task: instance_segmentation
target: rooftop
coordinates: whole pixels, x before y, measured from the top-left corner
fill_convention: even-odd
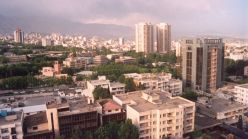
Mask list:
[[[128,102],[125,104],[127,104],[134,109],[140,112],[149,111],[147,110],[165,109],[169,109],[178,108],[183,105],[187,105],[189,104],[194,105],[194,102],[192,102],[181,97],[174,97],[170,98],[166,96],[166,93],[156,90],[144,90],[142,91],[137,91],[124,94],[120,94],[116,95],[115,96],[123,102]]]
[[[97,85],[108,84],[111,82],[108,80],[90,80],[92,81],[88,81],[93,85]]]
[[[237,109],[241,108],[240,109],[247,107],[247,106],[240,104],[236,102],[220,98],[216,98],[218,97],[214,98],[211,99],[209,105],[210,103],[210,109],[211,109],[216,112],[222,112],[232,110]],[[202,104],[198,103],[199,106],[204,107],[208,107]]]
[[[245,88],[248,89],[248,84],[244,84],[240,85],[237,85],[237,87]]]
[[[103,100],[99,100],[98,102],[102,107],[104,111],[113,110],[119,109],[123,108],[111,99],[105,99]]]
[[[18,122],[22,122],[23,118],[23,112],[19,111],[20,112],[8,112],[7,116],[3,117],[5,116],[0,116],[0,126],[4,125],[8,125],[17,123]]]
[[[196,114],[195,119],[195,121],[196,129],[199,130],[205,129],[217,126],[218,125],[222,124],[221,122],[215,119],[205,115],[201,114]]]
[[[110,87],[125,87],[125,84],[117,82],[112,82],[114,83],[110,83]]]
[[[61,101],[54,101],[47,104],[47,108],[49,109],[50,108],[55,108],[59,109],[64,108],[68,108],[68,111],[65,111],[59,112],[59,116],[71,115],[72,114],[83,113],[92,111],[96,111],[96,107],[100,106],[97,104],[88,104],[88,102],[86,98],[84,97],[81,98],[74,99],[68,100],[64,99]]]
[[[24,124],[26,127],[30,127],[44,123],[47,123],[47,117],[46,112],[41,112],[33,115],[27,116],[26,116],[24,120]]]

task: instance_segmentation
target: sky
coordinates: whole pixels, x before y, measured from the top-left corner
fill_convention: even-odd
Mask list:
[[[165,22],[171,24],[172,28],[172,32],[183,35],[193,34],[206,35],[220,35],[229,36],[248,37],[248,0],[0,0],[0,15],[12,17],[37,17],[44,18],[48,17],[61,18],[66,20],[84,23],[89,23],[112,24],[123,25],[132,27],[139,22],[150,22],[154,24],[161,22]]]

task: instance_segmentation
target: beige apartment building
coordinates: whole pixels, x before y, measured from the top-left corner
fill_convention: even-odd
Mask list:
[[[153,25],[150,23],[139,23],[135,25],[136,31],[135,35],[136,37],[136,52],[138,52],[151,53],[155,51],[154,48],[154,32]]]
[[[0,111],[1,114],[0,119],[0,139],[23,139],[23,128],[22,130],[23,122],[23,112],[9,112],[5,114],[3,114],[4,112],[5,111]],[[2,114],[5,115],[6,116],[2,116]]]
[[[164,53],[170,51],[171,45],[171,25],[164,23],[161,23],[159,24],[156,25],[156,30],[157,36],[156,34],[157,40],[157,52],[162,53]]]
[[[178,96],[182,94],[182,82],[181,80],[173,79],[171,74],[169,73],[147,73],[139,74],[135,73],[131,73],[129,74],[124,74],[125,78],[133,78],[134,81],[137,86],[142,85],[147,89],[156,89],[169,92],[170,94],[171,92],[171,96]]]
[[[182,138],[183,134],[191,132],[194,130],[195,105],[195,103],[183,98],[179,97],[174,97],[168,98],[163,92],[152,90],[147,90],[141,91],[132,92],[125,94],[114,95],[113,100],[122,106],[126,108],[127,118],[132,120],[133,124],[139,128],[139,139],[160,139],[164,136],[174,138]]]
[[[102,55],[97,55],[99,56],[95,56],[93,59],[93,63],[97,65],[107,64],[108,62],[108,58],[106,56]]]
[[[181,66],[182,68],[182,75],[183,83],[184,87],[190,87],[194,90],[200,90],[213,93],[217,89],[222,86],[224,74],[224,44],[222,39],[205,39],[196,38],[192,39],[184,39],[181,44],[182,46],[182,52],[181,50],[182,56]]]

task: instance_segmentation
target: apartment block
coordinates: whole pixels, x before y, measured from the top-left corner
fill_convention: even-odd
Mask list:
[[[127,114],[127,118],[132,120],[133,124],[139,128],[139,139],[160,139],[164,136],[175,138],[182,138],[183,134],[191,132],[194,130],[195,105],[195,103],[183,98],[179,97],[167,97],[163,92],[154,90],[145,90],[143,91],[130,92],[126,94],[122,94],[114,95],[113,98],[114,101],[125,108]]]
[[[235,89],[234,88],[235,92],[234,90],[235,94],[235,101],[236,101],[242,104],[247,105],[248,105],[248,84],[241,84],[243,85],[238,85],[234,87]]]
[[[182,75],[183,83],[184,87],[190,87],[194,90],[201,90],[207,92],[215,92],[218,88],[222,86],[223,82],[224,74],[224,44],[222,39],[210,39],[206,38],[206,39],[195,38],[193,39],[184,39],[181,44],[182,46],[182,51],[181,49],[182,57],[181,65],[182,69]]]
[[[108,62],[108,58],[106,56],[102,55],[97,55],[99,56],[95,56],[93,59],[93,63],[97,65],[107,64]]]
[[[152,24],[150,23],[139,23],[135,25],[136,30],[135,34],[136,40],[136,52],[140,52],[149,53],[155,52],[154,45],[154,28]]]
[[[98,100],[97,103],[101,107],[98,107],[99,121],[99,125],[104,125],[110,122],[119,122],[119,123],[126,120],[126,113],[124,109],[118,104],[111,99],[101,99],[103,100]]]
[[[57,136],[63,136],[67,138],[72,136],[75,131],[80,130],[93,130],[97,128],[98,126],[98,115],[96,106],[93,104],[89,104],[87,100],[82,100],[78,101],[74,100],[75,101],[69,101],[61,100],[61,103],[60,101],[56,101],[48,102],[47,104],[47,108],[46,112],[48,123],[48,129],[53,131],[56,137]]]
[[[105,76],[100,76],[99,75],[98,80],[93,80],[87,81],[87,89],[83,90],[83,94],[89,98],[93,103],[94,101],[93,92],[96,87],[101,87],[109,90],[110,94],[112,95],[116,94],[120,94],[125,93],[125,84],[117,82],[111,82],[108,80],[107,80]]]
[[[3,111],[0,111],[0,138],[3,139],[23,139],[23,128],[22,130],[23,124],[23,112],[4,111]]]
[[[63,64],[65,67],[76,68],[85,68],[86,66],[86,60],[84,58],[76,57],[71,56],[71,57],[66,58],[63,62]]]
[[[159,23],[161,24],[157,24],[156,27],[156,32],[157,36],[156,34],[157,40],[157,52],[162,53],[164,53],[170,51],[171,47],[171,25],[169,25],[165,23]]]
[[[134,81],[137,86],[143,85],[146,89],[156,89],[169,92],[173,96],[177,96],[182,94],[182,81],[175,79],[173,79],[171,74],[169,73],[147,73],[139,74],[135,73],[131,73],[129,74],[125,74],[123,75],[127,78],[133,78]]]
[[[212,98],[202,97],[198,97],[197,104],[196,102],[197,110],[198,112],[206,115],[212,118],[219,120],[228,124],[232,124],[237,123],[240,115],[242,115],[247,112],[248,108],[248,106],[246,105],[241,104],[237,102],[220,98],[216,97]]]

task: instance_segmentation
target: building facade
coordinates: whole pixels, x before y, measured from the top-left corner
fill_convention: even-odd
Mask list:
[[[23,128],[22,130],[23,124],[23,112],[13,112],[1,111],[0,114],[1,114],[0,119],[0,138],[3,139],[23,139]]]
[[[24,43],[24,32],[22,30],[18,28],[18,30],[17,28],[14,32],[14,41],[17,43],[22,43],[20,44]]]
[[[150,90],[141,91],[131,92],[126,94],[114,95],[113,100],[122,106],[126,108],[127,118],[132,120],[132,123],[139,128],[139,139],[160,139],[164,136],[174,138],[182,138],[183,134],[191,132],[194,130],[195,103],[180,97],[176,97],[168,98],[163,93],[159,91]]]
[[[171,45],[171,25],[169,25],[165,23],[159,23],[161,24],[157,24],[156,27],[156,32],[157,36],[156,34],[157,40],[157,52],[162,53],[164,53],[170,51]]]
[[[222,86],[224,75],[224,44],[222,40],[223,39],[204,39],[196,38],[194,39],[184,39],[182,42],[182,59],[181,63],[182,69],[182,73],[183,85],[186,87],[190,87],[194,90],[200,90],[208,92],[215,92],[218,88]]]
[[[133,80],[137,87],[138,86],[142,86],[146,89],[158,89],[156,90],[166,91],[170,93],[172,97],[173,96],[178,96],[182,94],[182,82],[181,80],[173,79],[171,74],[169,73],[157,73],[159,74],[151,73],[144,73],[142,74],[132,73],[130,74],[124,74],[125,78],[133,78]]]
[[[135,35],[136,39],[136,52],[138,52],[151,53],[155,51],[154,48],[154,32],[153,25],[150,23],[139,23],[135,25],[136,31]]]

